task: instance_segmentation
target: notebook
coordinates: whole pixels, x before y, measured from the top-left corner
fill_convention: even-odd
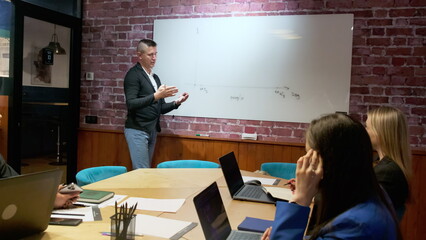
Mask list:
[[[223,204],[217,184],[214,181],[213,183],[196,196],[195,196],[193,200],[202,229],[206,240],[225,240],[223,239],[231,240],[240,239],[249,240],[253,239],[257,240],[261,239],[262,234],[258,233],[243,231],[232,230]]]
[[[94,203],[98,204],[103,202],[113,197],[114,196],[114,192],[108,191],[104,191],[94,190],[84,189],[80,196],[78,200],[80,202]]]
[[[35,173],[0,179],[0,190],[1,194],[0,201],[0,239],[15,239],[42,232],[47,228],[50,218],[62,173],[59,169],[55,170]]]
[[[231,152],[219,158],[220,163],[222,171],[228,187],[230,194],[233,199],[259,202],[268,203],[275,203],[274,198],[266,192],[262,186],[260,186],[245,184],[244,183],[237,161],[233,152]]]
[[[266,229],[272,226],[273,222],[272,220],[259,219],[259,218],[246,217],[238,226],[237,229],[240,230],[256,232],[263,233],[267,230]]]

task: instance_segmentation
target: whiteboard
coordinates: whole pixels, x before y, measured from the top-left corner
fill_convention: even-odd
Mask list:
[[[157,61],[154,71],[160,78],[163,84],[177,86],[180,92],[188,92],[190,97],[180,108],[168,114],[181,116],[296,122],[308,122],[322,114],[339,111],[348,113],[350,89],[353,14],[334,14],[328,15],[277,16],[232,17],[184,19],[163,19],[154,21],[154,39],[158,45]]]

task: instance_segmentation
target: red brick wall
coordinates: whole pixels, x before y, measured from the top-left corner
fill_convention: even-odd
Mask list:
[[[135,1],[117,0],[113,1],[101,0],[84,0],[83,7],[82,82],[81,87],[81,127],[118,130],[123,128],[126,115],[126,109],[123,88],[123,79],[127,71],[135,62],[135,46],[140,39],[153,36],[153,20],[163,18],[224,17],[311,14],[323,14],[354,13],[354,30],[350,106],[350,114],[361,120],[365,120],[367,110],[382,105],[389,105],[402,109],[408,116],[412,147],[426,150],[426,1],[422,0],[313,0],[288,1],[270,0],[177,0]],[[205,133],[215,137],[232,138],[241,138],[241,133],[257,133],[260,140],[291,142],[302,142],[304,130],[308,124],[239,120],[164,116],[162,120],[163,132],[187,135],[198,133]],[[99,121],[98,125],[84,124],[85,115],[97,115]],[[95,81],[84,80],[84,72],[95,72]]]

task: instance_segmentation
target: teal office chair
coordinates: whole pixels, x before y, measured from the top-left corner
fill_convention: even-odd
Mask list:
[[[122,174],[127,172],[127,168],[123,166],[100,166],[96,167],[93,167],[84,169],[80,171],[76,174],[76,177],[77,185],[82,186],[102,180],[118,175]]]
[[[220,165],[217,163],[208,161],[196,160],[175,160],[171,161],[168,161],[162,162],[157,165],[157,168],[220,168]]]
[[[292,163],[274,162],[267,162],[269,163],[265,163],[261,164],[261,171],[265,171],[266,172],[270,175],[274,177],[277,177],[287,179],[295,178],[296,176],[296,163]]]

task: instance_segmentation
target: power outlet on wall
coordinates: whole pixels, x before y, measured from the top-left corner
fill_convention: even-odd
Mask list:
[[[94,73],[92,72],[86,72],[86,80],[91,80],[89,81],[94,80]]]
[[[85,123],[92,124],[97,124],[98,120],[97,116],[85,116]]]

